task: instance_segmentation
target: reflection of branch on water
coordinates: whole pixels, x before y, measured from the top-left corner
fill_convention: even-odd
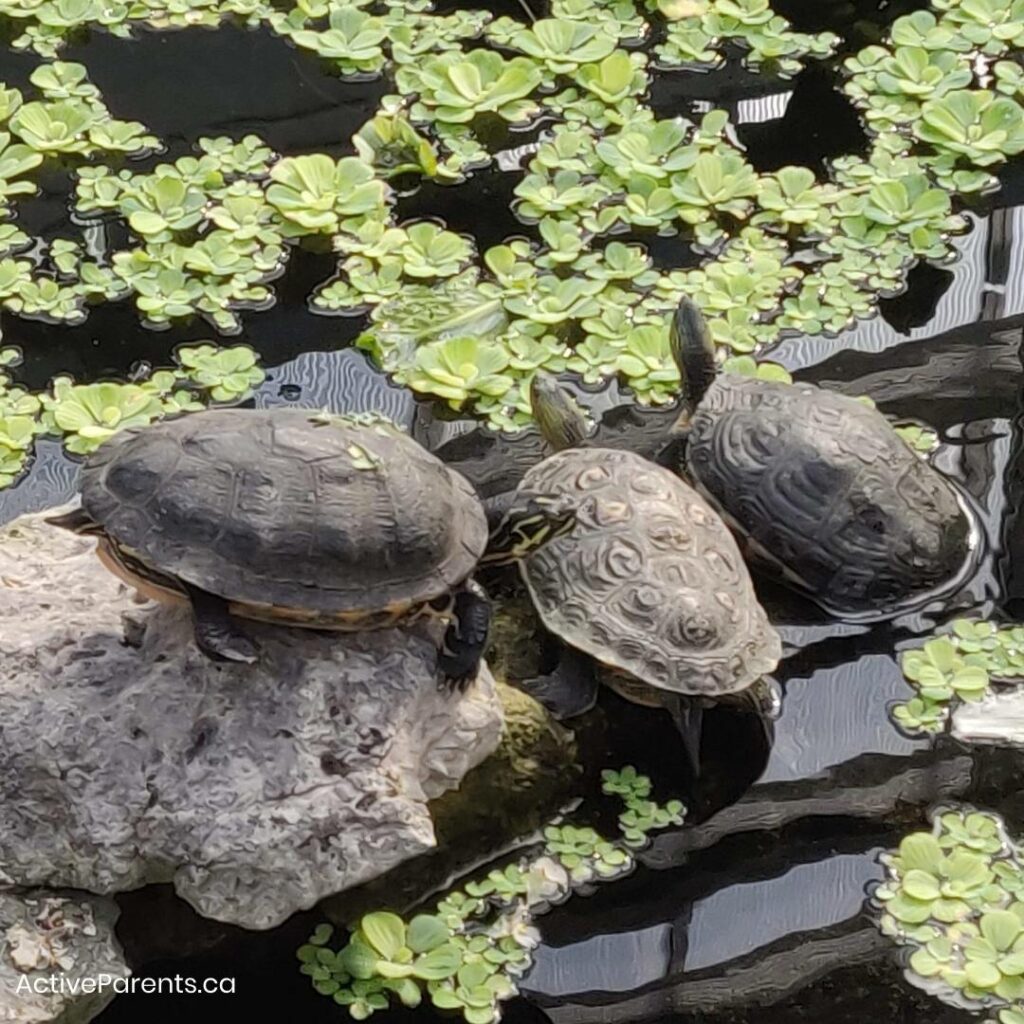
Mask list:
[[[864,927],[857,931],[808,939],[794,947],[760,956],[756,961],[727,969],[713,976],[679,979],[609,1005],[591,1006],[574,1003],[544,1008],[554,1024],[625,1024],[632,1021],[657,1019],[673,1013],[707,1012],[743,1005],[766,1006],[804,988],[838,968],[863,964],[890,954],[892,944],[873,927]]]
[[[892,758],[858,759],[854,771],[833,771],[829,783],[822,785],[821,780],[803,780],[755,787],[744,799],[722,810],[706,823],[696,827],[658,836],[640,858],[646,866],[660,870],[685,862],[687,852],[709,848],[725,837],[742,832],[772,830],[808,817],[883,818],[901,803],[920,806],[963,795],[971,781],[972,759],[965,755],[940,762],[930,757],[921,757],[921,763],[892,775],[873,785],[857,785],[852,778],[844,782],[842,775],[864,776],[864,762],[877,759],[880,767],[892,766]]]

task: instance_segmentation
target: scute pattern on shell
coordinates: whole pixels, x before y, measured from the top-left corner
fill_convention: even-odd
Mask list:
[[[576,523],[572,531],[539,547],[524,558],[521,571],[545,625],[573,646],[651,686],[678,693],[714,695],[741,690],[775,667],[781,655],[781,643],[757,600],[739,550],[727,528],[699,494],[669,472],[630,452],[586,447],[557,453],[527,473],[519,490],[522,497],[569,495],[578,500]]]
[[[880,412],[854,399],[809,385],[788,385],[723,374],[712,385],[691,420],[687,446],[687,468],[701,490],[752,541],[751,552],[781,568],[784,576],[827,606],[840,611],[883,610],[952,577],[968,557],[970,526],[950,484],[906,446]]]
[[[312,410],[211,410],[118,434],[90,459],[83,473],[82,506],[115,540],[155,568],[236,602],[334,612],[380,610],[394,603],[422,602],[444,594],[470,574],[487,542],[486,517],[470,484],[398,429],[386,425],[335,420],[328,424],[314,423]]]

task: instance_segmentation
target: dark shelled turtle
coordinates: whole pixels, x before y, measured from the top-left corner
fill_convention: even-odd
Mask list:
[[[558,452],[527,471],[503,520],[494,531],[484,563],[499,564],[516,561],[539,614],[548,630],[610,671],[604,678],[629,699],[676,709],[680,694],[715,698],[745,690],[778,664],[782,643],[759,604],[736,541],[720,518],[701,496],[671,472],[629,451],[575,446]],[[534,412],[548,442],[557,448],[583,440],[586,424],[574,403],[551,379],[538,374],[531,387]],[[563,717],[587,709],[597,692],[593,672],[555,675],[536,682],[530,690]]]
[[[82,509],[50,521],[100,538],[98,553],[106,566],[145,595],[159,600],[190,601],[195,614],[197,646],[213,658],[252,663],[258,653],[254,642],[237,629],[234,616],[284,625],[352,631],[387,627],[425,615],[452,616],[438,664],[448,680],[459,683],[475,676],[486,639],[490,605],[470,576],[488,540],[485,514],[471,485],[391,423],[375,416],[333,417],[307,410],[210,410],[120,433],[90,456],[82,475]]]
[[[683,374],[684,411],[676,430],[685,434],[685,471],[747,542],[750,555],[830,610],[842,613],[887,612],[955,577],[968,558],[973,538],[969,521],[950,483],[908,447],[881,413],[858,400],[806,384],[787,384],[720,372],[707,326],[695,304],[684,298],[672,320],[672,349]]]

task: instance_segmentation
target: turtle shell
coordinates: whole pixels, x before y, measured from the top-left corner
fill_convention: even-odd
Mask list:
[[[950,579],[964,563],[970,548],[970,525],[951,485],[926,462],[912,452],[881,413],[855,399],[809,385],[792,385],[723,374],[713,383],[691,420],[685,460],[693,480],[721,511],[751,542],[751,552],[780,569],[784,577],[829,608],[850,612],[882,610]]]
[[[632,453],[619,450],[590,448],[562,451],[527,472],[519,491],[523,499],[567,494],[578,500],[576,521],[573,529],[524,555],[520,569],[545,625],[564,640],[610,667],[652,686],[679,693],[713,695],[741,690],[777,666],[782,643],[759,604],[740,551],[728,528],[700,495],[668,471]]]
[[[91,456],[82,475],[82,507],[118,545],[147,566],[246,606],[308,610],[326,614],[367,613],[424,602],[442,596],[471,573],[488,540],[483,509],[470,484],[390,423],[334,417],[328,422],[308,410],[211,410],[120,433]]]

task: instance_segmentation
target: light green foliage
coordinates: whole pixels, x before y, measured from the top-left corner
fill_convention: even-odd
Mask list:
[[[910,734],[941,732],[948,719],[951,708],[961,701],[977,702],[987,695],[994,681],[1008,681],[1024,676],[1024,627],[1016,626],[997,627],[984,621],[960,619],[954,622],[951,631],[926,642],[922,647],[905,651],[901,658],[902,673],[917,693],[909,702],[895,705],[891,712],[898,725]]]
[[[912,449],[922,455],[926,455],[935,450],[939,443],[938,437],[933,429],[916,424],[908,424],[895,427],[896,431]]]
[[[374,175],[373,168],[356,157],[347,157],[334,161],[323,153],[282,159],[270,168],[271,183],[266,191],[266,199],[282,218],[283,233],[290,237],[308,234],[324,234],[355,233],[367,223],[379,223],[385,219],[388,196],[387,186]]]
[[[42,429],[38,417],[41,407],[38,398],[15,384],[5,369],[17,366],[22,359],[19,349],[0,347],[0,489],[11,486],[26,469],[35,437]]]
[[[1011,1024],[1024,1014],[1024,905],[1019,899],[1024,889],[1024,869],[1020,848],[1008,834],[998,816],[969,810],[941,810],[934,815],[932,832],[918,832],[904,838],[897,850],[881,855],[887,878],[875,891],[872,900],[882,932],[911,950],[907,978],[945,1001],[974,1008],[998,1009],[997,1020]]]
[[[544,829],[542,846],[531,856],[522,858],[444,895],[431,914],[419,914],[408,921],[386,910],[365,915],[354,928],[347,944],[337,952],[328,947],[333,928],[320,924],[306,943],[296,951],[302,973],[309,976],[315,990],[347,1008],[353,1018],[360,1021],[391,1004],[393,998],[411,1008],[427,997],[437,1009],[458,1011],[469,1024],[494,1024],[500,1018],[500,1003],[516,994],[515,979],[527,970],[540,937],[531,920],[553,903],[563,901],[579,886],[620,877],[633,869],[632,851],[646,844],[650,832],[682,823],[683,806],[676,800],[661,806],[651,801],[651,781],[629,765],[620,771],[602,772],[603,791],[622,800],[619,838],[607,840],[592,828],[556,823]]]
[[[122,428],[146,425],[167,415],[201,410],[211,402],[236,403],[250,397],[253,388],[263,380],[264,372],[256,363],[256,354],[245,345],[222,349],[208,344],[178,349],[178,366],[172,370],[157,370],[133,383],[102,382],[76,385],[69,377],[55,377],[49,389],[38,395],[14,385],[9,374],[0,369],[0,489],[10,485],[25,466],[35,435],[45,433],[61,436],[67,450],[76,454],[89,454]],[[14,367],[21,356],[15,349],[0,349],[0,367]],[[70,254],[70,246],[58,247],[58,256]]]
[[[666,41],[658,47],[658,55],[666,65],[713,68],[723,61],[722,44],[728,41],[737,43],[747,50],[746,63],[753,67],[765,65],[786,76],[799,71],[806,56],[826,57],[835,47],[839,39],[831,33],[806,34],[794,31],[788,21],[774,14],[767,0],[647,0],[647,6],[658,10],[668,21]]]
[[[198,346],[187,346],[177,349],[176,356],[182,368],[182,377],[203,390],[214,403],[237,403],[250,397],[254,389],[264,381],[265,373],[257,363],[257,354],[245,344],[219,350],[213,344],[203,344]]]
[[[408,173],[420,174],[426,177],[435,177],[439,172],[436,148],[413,127],[404,113],[397,112],[390,115],[380,114],[368,121],[353,137],[353,142],[360,158],[383,176],[390,177]]]
[[[387,36],[387,25],[383,18],[373,16],[355,6],[333,6],[330,10],[327,30],[319,31],[301,29],[291,32],[290,37],[298,46],[312,50],[322,57],[328,59],[344,74],[378,72],[383,68],[385,61],[383,44]]]
[[[524,57],[504,58],[496,52],[485,50],[473,50],[465,54],[450,51],[430,59],[421,67],[405,66],[398,71],[398,83],[403,92],[419,92],[419,102],[412,107],[414,119],[433,119],[450,124],[465,124],[482,114],[493,113],[512,123],[526,121],[539,110],[538,104],[526,98],[542,80],[541,70],[534,62]]]
[[[436,16],[428,2],[299,0],[277,5],[260,0],[0,0],[0,13],[17,44],[53,56],[74,32],[94,25],[123,35],[144,24],[161,29],[216,24],[226,16],[267,27],[347,76],[387,73],[394,89],[353,139],[357,155],[336,159],[321,153],[277,158],[258,137],[199,139],[198,153],[141,173],[104,167],[92,159],[103,150],[136,155],[159,145],[140,125],[114,120],[82,65],[54,60],[34,70],[28,95],[0,85],[0,307],[28,316],[78,323],[92,303],[131,297],[145,323],[158,328],[199,315],[224,334],[240,331],[239,311],[264,308],[294,243],[329,241],[338,255],[337,274],[314,291],[310,306],[318,313],[370,313],[371,324],[360,343],[398,380],[510,431],[529,423],[528,381],[535,370],[572,371],[597,386],[615,375],[644,402],[667,402],[679,386],[664,340],[665,318],[684,293],[698,302],[725,357],[756,355],[789,332],[836,333],[876,311],[879,295],[897,290],[915,260],[945,261],[965,221],[953,212],[955,195],[997,188],[992,172],[1024,149],[1024,74],[1020,66],[1024,0],[935,0],[934,9],[896,18],[888,37],[844,59],[845,85],[870,131],[870,151],[834,160],[827,180],[798,165],[759,175],[747,161],[722,110],[712,110],[698,123],[658,118],[647,100],[653,77],[679,66],[723,64],[738,46],[748,66],[785,76],[836,49],[834,35],[799,33],[763,0],[552,0],[538,21],[464,10]],[[396,225],[390,179],[409,175],[456,183],[490,162],[507,129],[543,118],[539,144],[514,186],[514,213],[533,230],[478,254],[473,241],[429,222]],[[69,249],[44,250],[41,269],[25,256],[34,241],[13,225],[14,204],[34,191],[33,171],[53,159],[67,159],[78,175],[76,217],[120,217],[131,231],[131,245],[97,259]],[[700,266],[655,271],[642,247],[611,240],[622,232],[676,234],[700,256]],[[632,48],[653,35],[660,39],[652,60]],[[907,440],[923,450],[930,437],[923,431]],[[930,706],[913,712],[935,723]]]

